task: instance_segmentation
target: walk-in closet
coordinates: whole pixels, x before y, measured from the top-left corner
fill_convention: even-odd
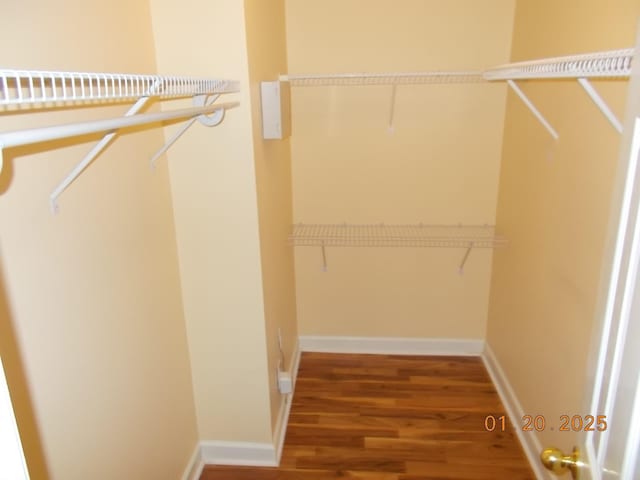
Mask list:
[[[633,480],[640,474],[640,408],[635,340],[638,209],[636,118],[640,118],[640,85],[636,52],[640,3],[636,0],[183,0],[79,1],[7,0],[0,26],[0,252],[0,354],[6,380],[0,386],[0,444],[7,445],[0,476],[17,480],[289,478],[378,478],[386,480],[429,478],[553,478],[543,464],[559,471],[618,472],[618,478]],[[388,460],[385,451],[404,455],[401,461]]]

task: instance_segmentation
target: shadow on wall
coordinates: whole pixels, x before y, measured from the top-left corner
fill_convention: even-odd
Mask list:
[[[7,151],[0,152],[3,157],[3,160],[0,164],[3,167],[0,171],[0,196],[8,190],[8,189],[13,177],[13,155],[9,155]],[[1,307],[0,313],[3,317],[2,320],[4,323],[4,315],[8,309],[4,308],[6,306],[5,293],[3,287],[0,292],[2,299],[0,303]],[[0,286],[1,288],[1,281]]]
[[[5,372],[24,451],[31,480],[46,480],[50,478],[47,468],[33,409],[27,381],[13,324],[6,290],[2,274],[2,264],[0,259],[0,355],[4,364]]]

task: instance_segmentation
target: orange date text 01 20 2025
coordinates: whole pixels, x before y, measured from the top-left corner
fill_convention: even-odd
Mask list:
[[[555,425],[547,421],[546,417],[542,415],[524,415],[522,418],[522,423],[521,427],[522,431],[535,431],[540,432],[548,428],[552,430],[572,432],[583,431],[597,431],[601,432],[606,430],[608,426],[605,415],[561,415]],[[484,421],[484,429],[489,432],[498,431],[506,431],[506,415],[497,416],[487,415]]]

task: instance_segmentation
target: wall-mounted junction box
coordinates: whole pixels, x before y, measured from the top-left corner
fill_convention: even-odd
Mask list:
[[[263,139],[284,139],[289,137],[291,133],[290,92],[290,87],[288,82],[275,81],[261,82],[261,102]]]
[[[287,372],[278,371],[278,388],[281,394],[287,394],[292,393],[293,388],[293,384],[291,374]]]

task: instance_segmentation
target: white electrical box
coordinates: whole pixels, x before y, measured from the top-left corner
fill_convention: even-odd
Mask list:
[[[261,82],[261,102],[263,139],[284,139],[289,137],[291,132],[290,93],[290,87],[288,82],[272,81],[267,82]]]
[[[279,371],[278,372],[278,388],[281,394],[287,394],[292,393],[293,388],[293,384],[291,374],[287,372]]]

